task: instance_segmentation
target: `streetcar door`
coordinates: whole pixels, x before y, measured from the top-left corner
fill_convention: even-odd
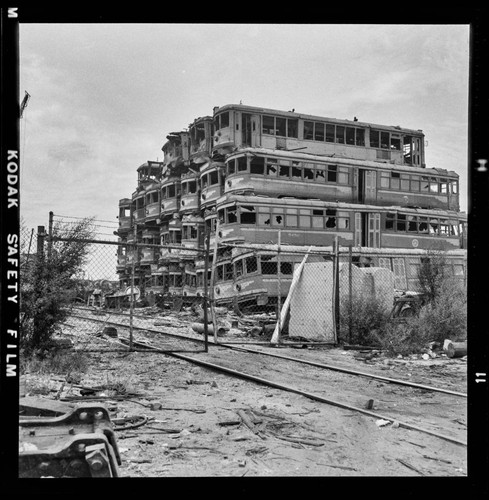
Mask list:
[[[361,203],[375,203],[377,196],[377,180],[376,171],[372,170],[359,169],[358,174],[358,201]]]
[[[368,218],[367,220],[368,228],[367,247],[380,248],[380,213],[368,213]]]

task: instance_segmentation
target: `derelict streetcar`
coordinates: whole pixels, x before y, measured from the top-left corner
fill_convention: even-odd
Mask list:
[[[363,122],[354,117],[350,120],[237,104],[214,107],[213,114],[196,118],[185,130],[169,133],[162,147],[163,162],[148,161],[138,168],[138,185],[131,197],[119,201],[119,241],[128,245],[138,243],[141,247],[120,246],[117,257],[117,269],[122,289],[126,288],[133,266],[136,272],[135,281],[143,298],[146,293],[171,294],[190,302],[203,296],[205,284],[212,289],[217,304],[240,304],[271,305],[287,294],[294,268],[303,256],[289,250],[302,248],[302,254],[311,246],[325,250],[324,255],[310,255],[311,261],[330,259],[332,244],[339,243],[340,263],[345,249],[351,248],[356,264],[390,268],[394,272],[397,290],[416,289],[415,269],[431,250],[444,250],[455,277],[464,277],[467,243],[467,215],[459,210],[459,176],[455,171],[425,166],[425,137],[422,130]],[[209,264],[208,275],[204,277],[204,254],[207,234],[210,248],[216,248],[216,261]],[[281,257],[264,247],[278,243],[280,234]],[[212,265],[214,269],[214,284],[210,279]]]

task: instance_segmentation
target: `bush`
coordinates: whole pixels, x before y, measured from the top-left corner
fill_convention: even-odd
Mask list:
[[[350,299],[346,298],[341,300],[340,311],[340,325],[338,339],[340,343],[346,343],[373,346],[378,345],[377,332],[382,331],[389,319],[390,311],[386,311],[384,303],[372,297],[354,295],[351,304],[351,322],[350,319]]]

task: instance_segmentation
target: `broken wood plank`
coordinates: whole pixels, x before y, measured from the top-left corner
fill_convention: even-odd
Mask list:
[[[423,476],[424,476],[424,473],[418,469],[407,462],[398,458],[396,458],[397,461],[406,467],[414,471]]]
[[[239,409],[241,410],[237,410],[238,415],[239,415],[243,422],[253,433],[257,435],[262,439],[266,439],[261,432],[257,429],[256,428],[254,424],[245,412],[246,411]]]

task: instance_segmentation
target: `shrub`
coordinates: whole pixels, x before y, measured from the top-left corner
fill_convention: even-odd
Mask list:
[[[340,312],[339,342],[347,342],[352,344],[369,345],[378,345],[377,332],[383,330],[389,319],[390,311],[387,311],[383,303],[373,297],[354,295],[351,301],[351,319],[350,316],[350,298],[345,298],[341,299]]]

